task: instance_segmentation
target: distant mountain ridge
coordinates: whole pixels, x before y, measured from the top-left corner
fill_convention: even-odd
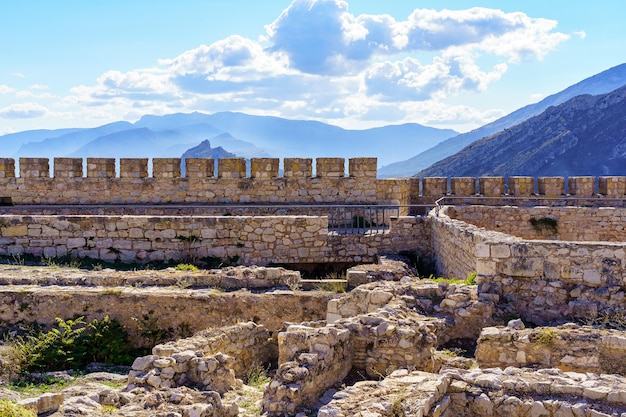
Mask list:
[[[523,107],[493,122],[469,132],[450,138],[411,158],[385,166],[379,169],[379,177],[400,177],[411,176],[437,162],[460,151],[466,146],[477,140],[515,125],[531,117],[539,114],[551,106],[559,105],[574,97],[584,94],[598,95],[608,93],[626,84],[626,64],[621,64],[579,82],[534,104]]]
[[[195,112],[188,114],[180,113],[160,116],[146,115],[135,123],[119,122],[88,129],[36,131],[0,136],[0,149],[13,151],[2,157],[167,157],[179,157],[187,150],[208,139],[215,146],[219,146],[240,157],[315,157],[333,156],[346,158],[368,156],[377,157],[381,165],[401,159],[408,153],[422,152],[443,140],[458,134],[454,130],[432,128],[415,124],[395,125],[363,130],[349,130],[315,121],[293,120],[267,116],[256,116],[240,113],[224,112],[209,114]],[[12,146],[4,146],[10,142]]]
[[[596,95],[581,95],[557,106],[552,106],[542,113],[503,131],[484,138],[471,144],[458,153],[447,158],[418,173],[419,176],[501,176],[514,175],[543,176],[626,175],[626,85],[608,94]]]

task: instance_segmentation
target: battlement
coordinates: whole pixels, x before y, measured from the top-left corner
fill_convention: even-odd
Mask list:
[[[442,177],[377,179],[377,158],[350,158],[346,166],[345,158],[328,158],[308,158],[285,158],[282,162],[277,158],[228,158],[216,160],[208,158],[186,158],[183,171],[180,158],[122,158],[118,160],[109,158],[54,158],[52,162],[46,158],[19,158],[19,177],[16,173],[16,161],[11,158],[0,158],[0,199],[18,204],[72,204],[223,203],[372,204],[431,204],[442,196],[461,198],[485,197],[490,198],[590,199],[601,198],[626,199],[626,176],[520,177]]]
[[[247,178],[247,162],[245,158],[224,158],[217,161],[218,171],[214,172],[214,158],[188,158],[184,160],[186,176],[181,175],[182,160],[178,158],[152,158],[152,178],[211,178],[216,176],[220,178]],[[50,160],[46,158],[19,158],[19,178],[50,178]],[[84,178],[83,158],[53,158],[53,178]],[[149,178],[149,158],[119,158],[119,178]],[[86,178],[116,178],[116,158],[87,158]],[[279,168],[280,160],[276,158],[250,158],[250,178],[279,178]],[[316,158],[316,177],[345,178],[345,158]],[[284,158],[284,178],[297,177],[304,178],[313,176],[313,158]],[[377,171],[377,158],[349,158],[349,177],[375,178]],[[0,158],[0,178],[16,178],[16,166],[14,158]]]

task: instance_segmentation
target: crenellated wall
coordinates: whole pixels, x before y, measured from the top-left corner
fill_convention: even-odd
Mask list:
[[[227,203],[269,203],[400,204],[432,204],[442,196],[458,198],[542,198],[554,200],[576,198],[626,198],[626,177],[518,177],[451,177],[377,179],[377,158],[349,158],[347,175],[345,158],[316,158],[313,177],[313,160],[309,158],[285,158],[283,162],[283,175],[280,177],[280,160],[276,158],[252,158],[249,163],[243,158],[218,159],[216,172],[214,159],[189,158],[184,161],[185,167],[183,176],[180,158],[153,158],[151,174],[148,158],[120,158],[119,163],[113,158],[87,158],[86,163],[80,158],[54,158],[51,178],[50,161],[46,158],[20,158],[18,177],[14,158],[0,158],[0,198],[9,199],[15,204],[75,204],[200,203],[204,204]]]
[[[356,204],[382,204],[389,203],[405,205],[409,203],[408,180],[376,180],[376,158],[353,158],[348,161],[349,175],[345,175],[345,160],[341,158],[317,158],[313,177],[313,160],[309,158],[285,158],[283,177],[279,176],[280,160],[276,158],[251,158],[249,170],[245,158],[218,159],[215,173],[215,160],[191,158],[185,160],[185,175],[182,174],[180,158],[153,158],[151,176],[148,158],[121,158],[118,165],[114,158],[87,158],[85,175],[82,158],[54,158],[52,177],[50,177],[50,161],[45,158],[19,158],[19,176],[15,175],[15,160],[3,157],[0,161],[0,198],[15,204],[176,204],[199,203],[204,204],[241,203]]]

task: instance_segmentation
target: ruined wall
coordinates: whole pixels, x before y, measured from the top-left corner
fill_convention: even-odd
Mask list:
[[[526,239],[551,239],[567,241],[587,241],[620,242],[626,241],[626,230],[624,226],[626,219],[626,209],[611,207],[588,208],[580,207],[519,207],[505,206],[501,207],[477,206],[457,206],[447,211],[449,216],[486,229],[506,233]],[[543,218],[556,220],[554,229],[549,223],[542,223]]]
[[[279,366],[274,377],[264,392],[263,401],[263,410],[272,416],[293,415],[304,407],[313,405],[323,393],[334,385],[341,382],[347,375],[352,365],[352,349],[349,330],[334,326],[328,326],[316,328],[300,325],[288,326],[287,331],[279,333],[278,337],[279,359]]]
[[[442,417],[526,417],[619,416],[626,412],[626,382],[623,378],[612,375],[598,375],[570,372],[566,373],[555,369],[539,370],[511,368],[505,369],[478,369],[468,370],[448,368],[437,374],[401,369],[394,372],[382,381],[364,381],[347,388],[341,394],[318,410],[318,417],[379,416],[383,417],[406,416]]]
[[[528,329],[522,328],[518,329],[509,327],[490,327],[484,328],[478,341],[476,360],[481,368],[498,367],[503,369],[509,366],[541,368],[558,368],[566,372],[586,372],[600,374],[626,374],[626,334],[622,331],[601,329],[569,323],[558,327],[541,327]]]
[[[152,355],[137,358],[134,362],[127,382],[136,386],[145,385],[155,388],[171,388],[181,386],[201,386],[205,390],[213,390],[222,394],[236,386],[235,378],[244,378],[246,373],[255,365],[260,366],[271,361],[275,353],[269,333],[265,327],[251,322],[215,329],[202,330],[191,337],[155,346],[152,350]]]
[[[55,317],[68,318],[83,316],[86,321],[101,320],[106,313],[127,328],[134,346],[154,346],[141,333],[152,320],[160,330],[170,331],[171,337],[185,337],[201,330],[233,325],[243,321],[253,321],[271,330],[281,329],[284,321],[295,322],[319,320],[325,318],[326,304],[334,293],[309,292],[296,294],[290,291],[280,291],[264,294],[253,294],[249,292],[222,292],[212,289],[201,289],[187,290],[176,288],[94,287],[5,285],[0,287],[0,323],[37,322],[46,325],[53,325]]]
[[[433,243],[437,256],[439,274],[445,276],[462,276],[472,268],[476,272],[481,296],[486,297],[490,294],[498,301],[503,311],[521,315],[525,320],[539,324],[560,320],[597,317],[598,312],[608,309],[623,311],[626,286],[626,243],[574,242],[526,240],[502,233],[487,230],[447,217],[447,206],[433,220]]]
[[[101,216],[61,216],[39,215],[30,216],[0,215],[0,255],[15,255],[28,254],[52,258],[64,256],[139,263],[170,260],[187,262],[213,257],[246,265],[266,265],[271,263],[372,262],[378,254],[407,250],[422,251],[428,255],[430,235],[425,221],[418,217],[393,218],[390,230],[380,230],[373,233],[340,235],[329,233],[328,217],[308,216],[237,216],[195,217]]]

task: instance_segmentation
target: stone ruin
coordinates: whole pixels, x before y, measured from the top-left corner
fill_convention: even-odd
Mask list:
[[[347,177],[341,158],[319,158],[314,178],[311,159],[289,159],[280,178],[277,160],[254,161],[248,178],[244,160],[221,160],[215,177],[212,161],[187,160],[187,177],[181,178],[176,160],[155,160],[149,177],[146,159],[120,161],[119,179],[114,160],[89,159],[85,178],[82,160],[55,158],[53,179],[47,159],[20,160],[20,177],[16,179],[14,161],[0,160],[0,183],[6,192],[1,198],[17,205],[0,214],[0,254],[71,255],[122,260],[183,259],[178,255],[236,257],[243,266],[197,273],[144,272],[129,277],[109,271],[70,277],[44,270],[31,277],[15,276],[20,271],[0,272],[0,319],[7,322],[82,311],[92,314],[112,308],[124,324],[147,309],[173,329],[183,324],[195,333],[152,347],[152,354],[135,360],[121,390],[101,389],[88,395],[46,395],[22,401],[43,415],[104,415],[103,405],[112,406],[109,415],[191,417],[248,415],[235,399],[245,387],[246,372],[259,366],[272,371],[258,403],[261,413],[271,417],[283,415],[425,417],[479,416],[626,417],[626,344],[624,295],[626,291],[625,177],[561,177],[438,178],[377,180],[374,158],[351,158]],[[308,284],[297,272],[272,267],[282,259],[288,265],[330,262],[361,263],[346,273],[347,294],[298,290]],[[331,209],[315,214],[308,205],[327,204],[398,205],[395,216],[379,210],[355,233],[338,232]],[[419,278],[412,264],[385,256],[408,251],[433,267],[437,276],[476,279],[447,281]],[[266,209],[253,205],[279,201],[306,207]],[[227,215],[225,203],[252,204]],[[411,212],[414,204],[430,204],[429,214]],[[200,238],[198,245],[185,247],[179,236]],[[207,288],[223,284],[229,291],[219,295]],[[214,206],[166,206],[210,202]],[[575,200],[586,207],[565,207]],[[116,202],[123,207],[109,207],[104,202]]]
[[[272,330],[260,323],[246,322],[199,331],[192,336],[154,346],[151,355],[135,359],[122,391],[103,389],[91,395],[93,403],[75,396],[57,401],[55,416],[78,415],[77,409],[92,415],[101,415],[103,405],[108,404],[118,409],[110,415],[131,416],[216,416],[233,417],[244,412],[228,393],[241,391],[247,370],[258,365],[275,364],[271,381],[266,384],[260,404],[263,414],[270,416],[296,415],[341,416],[531,416],[626,416],[626,332],[573,323],[550,327],[526,327],[521,319],[507,321],[491,296],[481,297],[478,285],[432,281],[408,275],[390,279],[408,266],[398,267],[398,261],[390,261],[389,270],[385,270],[386,259],[368,269],[366,264],[348,272],[378,274],[389,279],[363,284],[346,293],[336,294],[328,300],[324,318],[315,321],[287,322]],[[475,355],[455,356],[446,348],[461,340],[477,340]],[[50,407],[51,398],[48,394],[37,399],[23,400],[33,407]]]

